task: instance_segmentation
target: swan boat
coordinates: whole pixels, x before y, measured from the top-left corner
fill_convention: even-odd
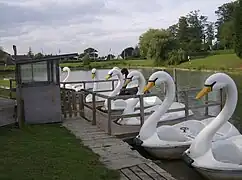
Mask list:
[[[232,137],[222,140],[213,143],[213,137],[225,125],[233,114],[235,110],[237,104],[238,94],[236,85],[232,78],[227,75],[223,73],[217,73],[210,76],[205,82],[204,88],[199,93],[196,98],[199,99],[203,96],[214,90],[224,89],[226,93],[226,101],[224,106],[222,110],[216,118],[199,133],[193,141],[189,149],[184,152],[183,157],[186,163],[193,167],[204,176],[209,179],[230,180],[242,180],[242,134],[235,133]]]
[[[66,84],[65,87],[66,89],[71,90],[77,91],[77,92],[84,88],[83,84],[81,83],[77,84]],[[62,82],[64,82],[68,81],[70,74],[71,71],[69,67],[64,67],[62,71],[65,72],[67,72],[67,76],[65,78]],[[62,84],[59,85],[61,86],[59,87],[64,88],[64,85]],[[61,69],[60,70],[61,72]]]
[[[117,76],[118,78],[118,82],[115,88],[109,95],[110,96],[117,96],[119,95],[124,83],[123,74],[122,76],[121,70],[117,67],[115,67],[109,71],[107,77],[106,75],[105,79],[108,80],[113,77]],[[120,99],[116,99],[118,100],[112,100],[111,103],[111,109],[114,110],[123,110],[125,108],[127,104],[126,100]],[[103,108],[106,110],[108,110],[108,101],[107,98],[104,102],[104,104]]]
[[[126,81],[124,84],[124,86],[135,80],[137,80],[139,84],[139,87],[138,94],[142,94],[144,87],[145,89],[146,82],[144,77],[142,73],[136,70],[129,72]],[[166,121],[174,120],[185,117],[185,111],[183,110],[181,111],[165,113],[162,117],[161,115],[159,122]],[[135,111],[135,107],[139,107],[139,98],[132,98],[127,105],[123,112],[123,115],[138,113],[141,111],[139,110]],[[120,118],[117,122],[118,124],[123,125],[140,125],[141,123],[140,118],[138,117],[131,117],[129,118]],[[144,100],[144,106],[150,106],[154,104],[160,104],[163,102],[156,96],[152,96],[154,97],[145,97]],[[183,108],[186,106],[184,104],[177,102],[173,102],[169,109],[178,109]],[[159,106],[157,105],[145,109],[144,112],[154,112]],[[193,111],[189,110],[189,116],[193,115]],[[146,120],[148,116],[145,116],[145,120]]]
[[[93,84],[93,92],[96,92],[104,95],[108,95],[111,93],[109,92],[97,92],[100,90],[100,86],[98,85],[101,85],[97,82],[96,81],[100,80],[99,79],[98,73],[96,69],[97,68],[93,68],[91,71],[92,75],[92,78],[95,82]],[[92,94],[88,94],[86,97],[86,102],[92,102]],[[106,99],[96,96],[95,99],[95,101],[103,101]]]
[[[203,129],[207,126],[214,121],[214,117],[201,120],[188,120],[171,126],[167,125],[163,125],[157,128],[157,124],[161,116],[163,116],[169,108],[173,102],[175,95],[175,85],[173,80],[171,76],[167,73],[163,71],[159,71],[154,73],[150,76],[149,81],[144,91],[146,91],[155,85],[159,85],[164,81],[167,89],[165,98],[162,104],[157,108],[153,114],[149,116],[142,126],[140,130],[139,135],[134,139],[134,143],[138,146],[141,146],[153,156],[159,159],[178,159],[182,157],[182,153],[190,146],[194,139],[199,133]],[[238,131],[229,121],[222,126],[220,126],[219,130],[211,136],[211,141],[215,142],[221,140],[240,134]],[[203,149],[203,147],[199,147],[199,148]]]

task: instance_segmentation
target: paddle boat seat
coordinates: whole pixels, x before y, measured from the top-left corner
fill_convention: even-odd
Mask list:
[[[229,140],[224,140],[222,141],[217,141],[217,142],[213,144],[212,148],[212,152],[215,159],[216,160],[225,163],[230,163],[235,164],[242,165],[242,153],[238,146],[237,146],[232,142]]]

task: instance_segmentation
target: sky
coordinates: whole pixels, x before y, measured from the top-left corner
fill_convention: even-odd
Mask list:
[[[12,54],[12,45],[16,44],[19,54],[27,53],[30,46],[34,53],[43,52],[46,54],[52,54],[65,53],[70,53],[74,52],[81,53],[88,47],[92,47],[98,50],[100,55],[107,55],[111,49],[111,53],[116,55],[120,54],[123,49],[129,46],[135,46],[138,42],[139,36],[150,28],[166,28],[177,22],[180,16],[188,14],[190,11],[199,9],[202,14],[208,16],[209,21],[216,21],[215,9],[219,6],[232,0],[122,0],[31,0],[0,0],[0,45],[6,51]]]

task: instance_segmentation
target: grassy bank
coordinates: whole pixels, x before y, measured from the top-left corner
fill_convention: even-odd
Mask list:
[[[79,140],[78,140],[64,128],[60,127],[60,125],[36,125],[27,127],[23,130],[9,127],[0,128],[0,141],[1,145],[0,162],[2,165],[0,169],[0,179],[23,180],[29,179],[42,180],[51,180],[55,179],[62,180],[86,179],[91,180],[111,180],[118,179],[119,175],[117,171],[110,170],[104,167],[99,161],[99,157],[90,150],[82,145]]]
[[[237,70],[241,69],[242,71],[242,59],[240,59],[234,54],[221,54],[223,55],[219,55],[209,56],[205,58],[191,60],[191,62],[186,62],[181,64],[177,66],[178,68],[195,69],[200,70],[204,69],[209,70]]]
[[[196,59],[192,59],[191,62],[188,62],[182,63],[176,66],[166,66],[166,68],[177,68],[185,69],[206,70],[224,70],[231,71],[235,70],[237,71],[241,69],[242,69],[242,60],[238,58],[235,54],[220,54],[218,55],[212,55],[205,58]],[[158,66],[154,66],[154,61],[152,60],[146,59],[148,60],[118,60],[108,61],[96,62],[92,62],[88,65],[83,65],[83,63],[82,62],[74,63],[65,63],[59,64],[62,68],[66,66],[74,70],[75,69],[87,69],[96,68],[98,69],[111,68],[115,66],[132,68],[143,67],[147,68],[150,67],[156,67]],[[15,68],[13,66],[9,66],[6,70],[12,70]]]

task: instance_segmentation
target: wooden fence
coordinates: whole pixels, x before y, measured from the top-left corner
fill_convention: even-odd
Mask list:
[[[92,113],[92,118],[87,120],[92,122],[93,125],[96,125],[97,117],[97,105],[103,104],[103,102],[97,102],[95,97],[99,97],[107,100],[107,107],[108,105],[107,111],[108,123],[107,128],[110,135],[112,131],[111,127],[111,123],[113,118],[121,118],[136,117],[140,117],[141,123],[141,127],[144,122],[144,117],[153,113],[154,112],[144,112],[144,97],[159,96],[161,94],[149,93],[151,94],[133,95],[109,96],[102,94],[103,90],[94,92],[90,90],[83,89],[79,92],[71,91],[64,88],[62,99],[62,107],[63,107],[62,111],[65,118],[70,117],[74,117],[79,116],[87,118],[84,111],[85,107],[90,109]],[[209,116],[209,107],[218,106],[223,107],[223,93],[220,89],[220,97],[219,101],[213,101],[209,100],[207,94],[205,97],[204,103],[200,105],[189,105],[189,93],[198,91],[201,89],[188,89],[177,91],[177,96],[179,95],[183,96],[185,108],[171,109],[167,112],[172,112],[185,111],[185,117],[188,118],[189,114],[189,109],[196,109],[205,108],[205,116]],[[139,98],[140,106],[138,109],[140,109],[139,113],[124,115],[115,113],[115,111],[111,110],[111,101],[119,99],[127,99],[130,98]],[[85,101],[87,93],[92,95],[92,102],[88,103]],[[111,90],[105,90],[108,91],[112,91],[114,87],[113,85]],[[85,83],[94,83],[92,82],[86,81]],[[105,82],[101,80],[95,82]],[[114,81],[113,79],[109,81]],[[69,83],[64,83],[67,84]],[[163,94],[164,96],[164,91]]]

